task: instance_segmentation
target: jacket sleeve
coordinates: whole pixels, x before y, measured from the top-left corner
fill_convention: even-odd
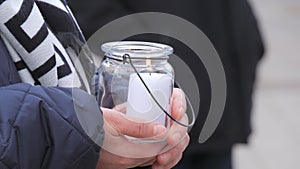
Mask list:
[[[17,168],[30,169],[95,169],[99,155],[100,147],[92,140],[103,140],[102,117],[99,107],[93,105],[93,97],[78,89],[70,89],[54,87],[52,88],[47,88],[40,86],[33,86],[22,83],[0,88],[0,169],[13,169]],[[89,121],[84,120],[96,119],[100,121],[93,126],[89,125]],[[89,117],[90,112],[98,115],[98,118]],[[82,115],[82,113],[87,113],[87,115]],[[92,138],[87,135],[92,135]]]

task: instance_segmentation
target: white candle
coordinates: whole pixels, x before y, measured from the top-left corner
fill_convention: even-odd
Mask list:
[[[145,120],[145,122],[154,122],[154,121],[166,126],[169,123],[166,123],[166,116],[164,113],[155,102],[148,92],[136,73],[130,75],[129,85],[128,90],[128,97],[127,102],[126,115],[133,118]],[[172,86],[173,81],[171,77],[165,74],[159,73],[140,73],[140,75],[156,99],[165,110],[169,113],[170,105],[170,99],[172,90]]]

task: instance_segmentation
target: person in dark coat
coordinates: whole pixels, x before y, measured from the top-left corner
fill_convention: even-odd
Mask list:
[[[76,23],[64,1],[41,1],[25,0],[21,1],[9,0],[1,0],[0,5],[0,59],[1,63],[0,70],[0,169],[20,168],[25,169],[41,169],[45,168],[54,169],[92,169],[125,168],[153,164],[153,168],[172,167],[179,161],[182,152],[188,144],[189,138],[186,133],[186,129],[172,126],[173,132],[179,132],[182,136],[179,141],[168,134],[168,144],[173,147],[166,152],[156,156],[141,158],[122,157],[112,153],[105,149],[101,149],[98,144],[116,140],[106,140],[111,137],[121,141],[114,148],[127,148],[129,152],[133,147],[121,147],[129,141],[120,135],[124,134],[135,137],[155,136],[161,132],[154,124],[146,126],[139,123],[129,122],[120,116],[118,111],[103,109],[103,114],[98,106],[94,96],[88,93],[93,93],[85,83],[81,75],[83,73],[88,77],[93,65],[86,65],[87,72],[79,72],[73,62],[82,48],[84,40]],[[84,117],[91,119],[90,114],[96,114],[98,118],[92,120],[96,120],[95,126],[88,131],[84,127],[89,121],[82,121]],[[174,100],[181,101],[180,90],[173,94]],[[183,112],[173,111],[174,115],[183,116]],[[107,125],[118,121],[118,125],[113,125],[108,129]],[[175,104],[174,110],[181,105]],[[103,123],[102,116],[108,123]],[[94,138],[98,139],[97,145]],[[169,155],[168,159],[162,158]],[[88,54],[85,59],[89,59]]]
[[[250,121],[251,117],[252,97],[255,79],[257,65],[263,54],[264,50],[261,37],[256,19],[247,0],[208,0],[204,1],[198,0],[191,0],[187,1],[177,0],[140,0],[136,1],[128,0],[89,0],[83,1],[69,0],[70,5],[83,30],[83,32],[87,38],[103,26],[113,20],[126,15],[141,12],[162,12],[175,15],[187,20],[195,25],[207,35],[218,52],[224,67],[227,81],[227,100],[223,116],[219,125],[215,132],[209,140],[202,144],[198,143],[199,135],[207,116],[211,99],[209,77],[201,61],[190,60],[189,58],[196,58],[195,54],[188,48],[180,42],[171,38],[158,35],[145,35],[132,37],[128,39],[158,41],[162,43],[166,43],[174,47],[176,55],[187,63],[197,79],[200,92],[201,100],[199,114],[196,123],[190,132],[191,142],[182,160],[176,168],[181,169],[191,169],[195,168],[208,169],[228,169],[232,168],[232,149],[235,144],[240,143],[247,143],[251,130]]]

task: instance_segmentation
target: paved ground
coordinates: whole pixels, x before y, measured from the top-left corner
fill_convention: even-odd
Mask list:
[[[254,131],[250,139],[250,144],[247,146],[236,146],[234,156],[234,164],[236,169],[300,169],[300,0],[250,0],[260,21],[260,25],[266,42],[267,53],[258,71],[259,75],[258,79],[257,88],[255,95],[255,102],[252,122]]]

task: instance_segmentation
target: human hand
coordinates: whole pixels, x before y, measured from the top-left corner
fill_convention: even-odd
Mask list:
[[[182,126],[175,122],[174,121],[168,133],[167,138],[168,146],[163,149],[157,157],[155,162],[153,163],[152,168],[153,169],[169,169],[173,167],[179,162],[182,157],[182,153],[186,148],[188,144],[190,139],[188,134],[187,133],[187,128]],[[186,108],[186,104],[185,97],[183,91],[177,88],[175,88],[173,92],[172,101],[172,116],[177,120],[181,122],[181,123],[188,124],[188,119],[186,113],[185,115]]]
[[[100,154],[98,162],[97,169],[117,169],[132,168],[138,166],[144,166],[153,164],[156,159],[155,155],[167,144],[163,142],[149,143],[143,143],[135,142],[129,139],[124,136],[125,135],[137,138],[141,138],[158,137],[162,136],[166,131],[165,127],[157,123],[139,123],[135,121],[132,121],[125,117],[123,113],[119,112],[114,109],[110,109],[102,108],[105,124],[104,122],[105,137]]]
[[[124,114],[115,110],[121,111],[121,109],[102,109],[105,121],[109,123],[104,123],[105,139],[102,148],[97,169],[108,168],[113,169],[132,168],[138,166],[143,166],[152,165],[154,169],[164,168],[165,169],[170,168],[177,164],[180,159],[181,159],[182,153],[186,147],[189,141],[189,137],[187,134],[187,128],[173,122],[167,134],[167,140],[163,142],[158,142],[146,143],[129,141],[124,135],[140,138],[158,137],[166,134],[166,130],[163,126],[156,123],[138,123],[127,119]],[[172,116],[183,123],[187,123],[187,118],[185,114],[186,106],[184,96],[181,90],[175,88],[172,99]]]

